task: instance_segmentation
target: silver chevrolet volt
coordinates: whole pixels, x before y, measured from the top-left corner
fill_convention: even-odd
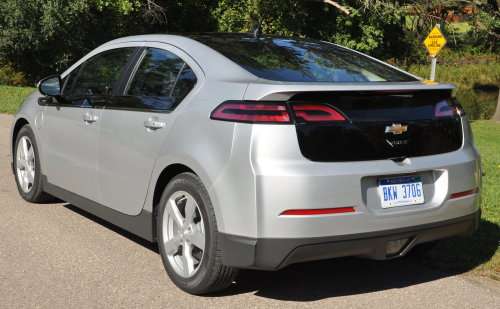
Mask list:
[[[192,294],[210,293],[227,288],[233,283],[239,269],[277,270],[294,263],[345,256],[356,256],[382,260],[403,256],[416,246],[452,236],[472,233],[477,229],[480,212],[481,165],[466,116],[452,95],[453,85],[426,82],[415,76],[364,54],[331,43],[305,39],[239,34],[198,34],[189,36],[149,35],[121,38],[98,47],[61,74],[47,77],[21,107],[12,126],[12,167],[20,194],[26,201],[39,202],[59,198],[145,239],[157,243],[167,274],[177,286]]]

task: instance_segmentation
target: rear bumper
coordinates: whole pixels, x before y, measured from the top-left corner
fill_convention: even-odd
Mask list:
[[[402,256],[418,244],[459,235],[471,234],[479,228],[480,210],[470,215],[440,222],[389,230],[357,234],[327,237],[301,238],[278,239],[264,238],[255,239],[220,233],[219,238],[224,253],[223,264],[239,268],[270,270],[276,270],[295,263],[347,256],[359,256],[377,259],[384,259]],[[386,256],[386,246],[389,241],[394,240],[407,239],[408,243],[396,255]]]

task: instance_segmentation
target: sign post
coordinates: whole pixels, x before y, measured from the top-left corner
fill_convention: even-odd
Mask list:
[[[424,44],[428,51],[428,52],[431,57],[431,68],[430,81],[434,81],[435,77],[437,61],[437,55],[440,51],[446,44],[446,40],[444,36],[440,30],[440,26],[438,23],[431,31],[424,41]]]

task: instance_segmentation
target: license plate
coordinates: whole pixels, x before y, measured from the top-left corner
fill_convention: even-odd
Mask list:
[[[424,195],[421,177],[417,176],[405,176],[403,177],[390,178],[384,179],[380,179],[378,185],[378,191],[381,201],[382,208],[388,208],[400,206],[416,205],[424,203]]]

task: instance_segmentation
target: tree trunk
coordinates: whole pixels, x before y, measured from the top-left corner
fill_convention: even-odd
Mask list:
[[[497,100],[497,104],[496,111],[492,119],[498,121],[496,122],[500,122],[500,92],[499,90],[499,95]]]

